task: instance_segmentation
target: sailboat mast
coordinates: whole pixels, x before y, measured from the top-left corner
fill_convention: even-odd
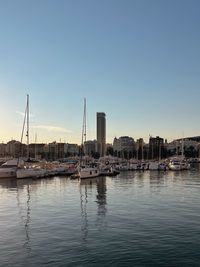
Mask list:
[[[86,98],[84,98],[84,117],[83,121],[84,125],[83,128],[84,126],[84,142],[86,142]]]
[[[142,140],[142,163],[144,160],[144,152],[143,145],[144,145],[143,142],[143,138]]]
[[[181,153],[183,159],[184,156],[184,141],[182,137],[181,146]]]
[[[161,144],[159,140],[159,163],[161,160]]]
[[[182,134],[181,147],[181,154],[183,160],[184,154],[184,131]]]
[[[86,140],[86,100],[84,97],[84,108],[83,119],[82,134],[82,139],[81,143],[82,149],[83,151],[84,143]]]
[[[35,135],[35,160],[37,157],[37,132]]]
[[[29,159],[29,96],[27,93],[27,110],[26,108],[27,112],[27,134],[26,132],[27,140],[27,159]]]

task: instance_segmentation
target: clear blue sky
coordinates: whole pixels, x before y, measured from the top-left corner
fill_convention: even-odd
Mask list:
[[[143,137],[147,142],[149,134],[154,136],[158,135],[169,140],[184,136],[200,135],[200,126],[199,122],[200,104],[200,0],[194,0],[100,0],[57,0],[28,0],[0,0],[0,132],[0,141],[6,142],[13,138],[19,141],[21,133],[23,118],[20,113],[24,112],[26,101],[26,93],[30,94],[31,126],[30,134],[32,142],[37,132],[37,142],[65,141],[71,143],[80,143],[83,111],[83,97],[87,98],[87,119],[88,123],[87,132],[88,139],[96,139],[96,112],[105,112],[107,116],[107,141],[112,143],[114,136],[128,135],[136,138]]]

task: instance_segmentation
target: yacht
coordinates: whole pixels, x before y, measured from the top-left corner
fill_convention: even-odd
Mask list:
[[[190,169],[190,165],[187,161],[187,160],[183,158],[177,158],[179,157],[175,158],[174,158],[170,160],[168,166],[169,170],[188,170]]]
[[[169,162],[168,166],[169,170],[175,170],[173,171],[180,170],[181,170],[181,161],[178,159],[171,159]]]
[[[79,174],[79,178],[81,179],[92,178],[99,176],[100,173],[97,167],[83,166],[81,166],[78,173]]]
[[[45,176],[46,170],[41,168],[38,166],[24,166],[26,167],[19,169],[21,168],[17,169],[16,174],[17,179],[28,178],[40,178]]]
[[[182,160],[181,163],[181,170],[189,170],[190,168],[190,163],[186,160]]]
[[[13,160],[9,160],[0,166],[0,178],[16,178],[16,172],[18,168],[18,166],[23,165],[23,161],[18,159],[11,159]]]
[[[155,161],[151,161],[147,163],[147,168],[145,169],[150,170],[159,170],[157,171],[163,170],[167,170],[167,164],[165,162]]]
[[[115,168],[110,165],[101,164],[99,168],[100,169],[99,172],[100,176],[114,176],[120,173],[121,172],[115,169]]]

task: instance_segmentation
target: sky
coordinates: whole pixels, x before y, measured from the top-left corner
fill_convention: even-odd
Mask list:
[[[147,142],[150,135],[163,137],[170,141],[177,138],[200,135],[199,115],[200,111],[200,12],[200,0],[106,0],[0,0],[0,142],[7,142],[12,139],[20,140],[26,103],[26,94],[30,96],[30,142],[64,142],[80,144],[83,115],[84,97],[87,101],[87,140],[96,139],[96,112],[106,112],[107,142],[112,144],[114,137],[128,135],[135,139],[142,138]]]

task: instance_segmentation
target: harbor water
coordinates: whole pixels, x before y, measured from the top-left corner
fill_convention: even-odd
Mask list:
[[[0,266],[4,267],[17,266],[49,266],[53,267],[64,266],[200,266],[200,171],[198,165],[188,171],[176,172],[168,171],[122,172],[115,177],[100,177],[82,181],[72,180],[68,177],[56,177],[41,179],[26,179],[20,180],[12,179],[0,179]]]

